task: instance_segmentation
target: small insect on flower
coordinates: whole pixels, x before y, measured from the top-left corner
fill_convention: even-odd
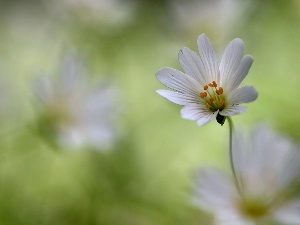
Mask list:
[[[244,45],[242,40],[238,38],[231,41],[226,48],[220,64],[212,46],[205,34],[198,36],[198,48],[200,53],[200,57],[188,48],[183,48],[179,53],[179,62],[184,72],[181,72],[172,68],[163,68],[156,73],[157,79],[165,86],[173,90],[157,90],[158,94],[176,104],[184,106],[181,111],[182,118],[190,120],[196,120],[198,125],[201,126],[215,119],[222,125],[227,117],[245,112],[247,109],[239,104],[243,103],[247,103],[255,100],[258,96],[257,91],[251,86],[246,86],[238,88],[241,83],[247,74],[253,62],[253,58],[249,55],[243,57],[244,51]]]
[[[233,164],[236,174],[236,178],[235,182],[219,170],[211,168],[203,168],[197,176],[197,183],[195,186],[195,196],[194,201],[200,208],[212,213],[214,216],[216,224],[227,225],[237,224],[242,225],[271,224],[276,221],[282,224],[287,224],[291,225],[300,224],[300,198],[299,193],[297,196],[298,185],[300,181],[300,149],[288,139],[279,135],[273,133],[268,127],[262,126],[253,131],[252,139],[249,141],[242,139],[241,133],[235,135],[233,142]]]

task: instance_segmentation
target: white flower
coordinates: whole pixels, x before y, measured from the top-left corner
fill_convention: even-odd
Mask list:
[[[237,177],[238,185],[229,178],[216,169],[208,168],[201,171],[197,178],[196,193],[195,203],[203,209],[210,211],[215,216],[216,224],[229,225],[254,225],[263,222],[276,221],[285,224],[300,224],[300,196],[295,194],[300,180],[300,150],[288,140],[271,132],[268,128],[264,127],[255,131],[252,139],[250,143],[244,141],[239,137],[235,136],[233,144],[233,162]]]
[[[219,123],[223,124],[226,117],[245,112],[246,108],[238,104],[254,101],[258,95],[257,91],[251,86],[238,87],[246,76],[252,64],[253,60],[251,56],[247,55],[243,58],[244,50],[244,46],[242,40],[237,38],[230,42],[225,51],[220,63],[219,62],[212,46],[210,42],[206,36],[203,34],[198,37],[198,46],[201,58],[194,52],[187,48],[183,48],[179,53],[179,63],[183,69],[184,73],[171,68],[163,68],[156,73],[157,78],[163,85],[175,91],[165,90],[158,90],[157,93],[174,103],[184,106],[181,111],[182,118],[192,120],[197,120],[197,124],[201,126],[216,118]]]
[[[62,63],[62,70],[58,77],[52,79],[49,77],[40,77],[37,81],[35,88],[37,97],[39,101],[40,111],[40,131],[45,135],[53,139],[62,146],[74,148],[88,146],[88,147],[105,149],[111,147],[116,135],[113,125],[116,110],[115,93],[115,89],[110,85],[104,84],[100,84],[94,87],[90,87],[87,82],[79,62],[73,57],[69,57]]]
[[[135,2],[131,0],[123,1],[125,0],[55,0],[47,2],[46,3],[50,10],[51,10],[59,16],[65,17],[69,19],[71,15],[76,15],[76,17],[91,24],[94,22],[99,22],[112,28],[116,26],[118,27],[127,23],[132,19],[136,6]]]

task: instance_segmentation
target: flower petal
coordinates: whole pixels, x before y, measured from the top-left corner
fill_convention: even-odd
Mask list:
[[[197,124],[200,126],[204,125],[212,120],[216,118],[217,112],[212,113],[203,106],[201,105],[191,104],[193,105],[188,105],[181,109],[181,114],[182,118],[190,120],[197,120]]]
[[[235,91],[228,97],[228,101],[233,104],[237,104],[246,103],[253,101],[258,97],[258,93],[254,87],[250,86],[245,86],[240,88],[239,88]]]
[[[198,104],[202,104],[201,101],[202,99],[198,97],[197,98],[193,98],[195,97],[188,94],[184,94],[168,90],[157,90],[156,92],[163,97],[176,104],[181,105],[185,105],[193,103]]]
[[[253,60],[252,56],[248,55],[246,55],[241,61],[239,66],[233,75],[231,76],[229,85],[227,85],[227,89],[229,93],[230,92],[238,87],[244,79],[248,73],[251,66],[253,62]]]
[[[300,153],[296,149],[292,142],[287,138],[274,133],[267,126],[261,127],[263,126],[257,128],[254,132],[253,137],[253,145],[251,153],[247,157],[250,162],[255,160],[256,164],[248,163],[245,162],[247,170],[247,174],[253,174],[253,179],[248,179],[250,188],[255,191],[258,190],[265,193],[265,196],[270,195],[277,192],[279,188],[287,189],[291,182],[295,181],[296,176],[299,176],[300,162]],[[272,158],[272,160],[264,160],[267,158]]]
[[[221,225],[254,225],[256,224],[252,221],[248,220],[245,218],[243,218],[235,212],[237,214],[231,213],[233,212],[230,212],[226,213],[218,214],[214,224]]]
[[[82,85],[84,77],[85,72],[83,67],[82,67],[80,59],[74,55],[67,55],[62,62],[61,71],[59,76],[59,80],[58,84],[59,90],[67,94],[72,93],[73,93],[74,89],[81,88],[82,88]]]
[[[218,113],[219,112],[213,112],[215,113],[205,114],[203,116],[197,120],[197,124],[198,126],[202,126],[213,120],[215,120]]]
[[[211,80],[210,82],[214,80],[215,81],[218,83],[220,81],[219,76],[219,65],[217,57],[211,44],[209,40],[206,36],[205,34],[201,34],[198,38],[197,42],[200,55],[201,58],[206,72],[207,80]]]
[[[209,111],[206,112],[206,110],[200,107],[202,106],[194,104],[192,105],[188,105],[181,109],[181,114],[182,118],[190,120],[197,120],[201,117],[202,117],[204,113],[209,113]]]
[[[246,111],[246,107],[237,105],[233,105],[233,106],[227,108],[219,112],[220,115],[224,116],[228,116],[228,117],[230,116],[244,113]]]
[[[195,203],[199,206],[215,213],[220,213],[221,210],[225,212],[230,209],[234,207],[233,201],[237,196],[235,188],[232,182],[226,177],[217,170],[212,168],[206,168],[201,170],[197,177],[196,186],[195,190],[196,194]]]
[[[231,82],[232,78],[236,73],[239,66],[243,57],[244,51],[244,45],[242,40],[238,38],[236,38],[230,42],[227,46],[222,57],[220,65],[220,73],[221,83],[220,85],[226,90],[227,90],[227,86],[231,86]]]
[[[157,79],[164,85],[169,88],[182,93],[186,93],[191,95],[198,96],[200,92],[200,89],[198,89],[202,86],[193,78],[177,70],[170,68],[164,68],[160,70],[156,73],[156,75]]]
[[[233,151],[234,163],[238,176],[242,181],[245,193],[251,196],[259,194],[265,196],[266,199],[270,199],[277,195],[280,190],[284,190],[289,188],[292,181],[294,182],[298,174],[299,177],[300,165],[300,152],[296,150],[296,148],[291,141],[274,133],[266,126],[259,126],[253,131],[252,140],[249,142],[242,136],[243,132],[235,132],[233,143]],[[269,158],[273,160],[265,160]]]
[[[275,216],[279,222],[280,221],[283,224],[299,225],[300,223],[300,200],[298,200],[289,203],[283,207],[278,210],[275,215]]]
[[[204,66],[199,56],[193,51],[188,48],[183,48],[179,53],[179,62],[182,68],[186,74],[191,76],[201,84],[201,86],[203,86],[210,82],[212,81],[210,80],[208,80],[205,76],[206,73],[205,72]]]
[[[43,105],[50,102],[55,101],[55,89],[53,84],[49,78],[47,77],[38,77],[40,78],[36,78],[35,83],[34,90],[37,97]]]

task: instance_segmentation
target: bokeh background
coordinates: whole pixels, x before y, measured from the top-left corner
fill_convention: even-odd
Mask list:
[[[289,135],[296,140],[300,139],[299,95],[300,75],[300,2],[296,0],[239,0],[46,0],[1,0],[0,8],[0,224],[25,224],[56,225],[79,224],[122,225],[182,225],[211,224],[211,217],[191,204],[193,196],[194,174],[199,167],[209,165],[216,166],[229,172],[229,166],[227,154],[228,136],[227,123],[222,127],[215,122],[199,128],[194,121],[187,121],[180,118],[180,107],[160,97],[155,91],[164,87],[155,79],[155,74],[162,66],[180,69],[177,59],[178,51],[185,46],[197,51],[196,41],[199,34],[206,33],[220,57],[229,41],[236,37],[243,39],[246,53],[254,56],[254,63],[243,84],[254,85],[260,94],[256,102],[247,105],[247,113],[233,118],[235,125],[249,129],[258,123],[269,123],[276,131]],[[34,78],[46,74],[55,76],[65,55],[70,53],[78,55],[82,60],[91,83],[96,79],[107,80],[115,86],[118,115],[114,125],[117,138],[112,148],[104,151],[86,148],[78,150],[54,147],[37,133],[38,113],[33,85]]]

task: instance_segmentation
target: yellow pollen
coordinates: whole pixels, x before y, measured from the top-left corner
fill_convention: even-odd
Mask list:
[[[212,107],[207,103],[206,104],[206,108],[209,109]]]
[[[207,90],[208,89],[208,85],[205,85],[204,88],[204,90]]]
[[[216,99],[213,98],[210,98],[209,101],[212,102]]]
[[[219,104],[221,107],[224,103],[224,100],[222,99],[220,99]]]
[[[205,92],[201,92],[200,95],[201,98],[205,98],[207,95],[207,93]]]

